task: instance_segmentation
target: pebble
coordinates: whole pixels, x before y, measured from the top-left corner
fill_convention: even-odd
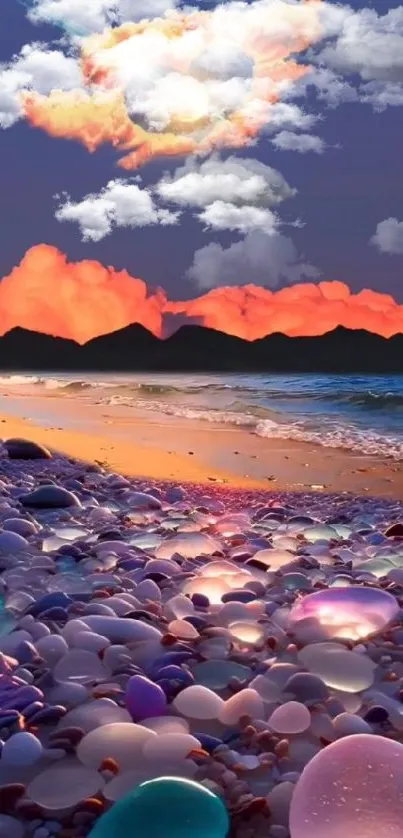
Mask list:
[[[134,790],[171,773],[181,785],[181,801],[193,782],[198,794],[232,818],[235,838],[303,838],[329,838],[321,807],[315,807],[320,789],[339,834],[358,834],[352,804],[333,810],[332,779],[345,778],[347,800],[354,799],[359,818],[368,812],[378,825],[382,814],[386,838],[396,833],[396,784],[385,773],[382,802],[372,784],[373,775],[360,766],[360,743],[372,742],[375,752],[362,750],[363,758],[385,766],[401,760],[403,661],[401,628],[403,552],[401,538],[402,504],[392,501],[313,492],[236,492],[215,484],[206,490],[122,478],[55,455],[28,459],[3,457],[0,554],[0,837],[67,838],[104,838],[107,820]],[[165,793],[161,786],[147,823],[140,819],[140,834],[150,834],[151,816],[160,815]],[[225,838],[225,832],[204,832],[202,808],[192,832],[194,838]],[[350,764],[356,766],[352,775],[343,774]],[[171,837],[164,819],[165,838]]]

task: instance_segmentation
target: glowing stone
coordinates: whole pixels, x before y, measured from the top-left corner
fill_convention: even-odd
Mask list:
[[[176,777],[161,777],[141,784],[131,792],[120,800],[103,816],[99,820],[90,834],[90,838],[159,838],[225,838],[229,829],[229,818],[224,804],[219,797],[203,786],[193,781]]]
[[[229,593],[232,589],[226,580],[218,577],[200,577],[200,576],[187,583],[183,591],[190,596],[194,594],[204,594],[212,605],[219,605],[222,601],[222,597],[225,593]]]
[[[240,641],[241,643],[252,644],[258,643],[264,638],[264,633],[261,626],[251,621],[243,621],[229,624],[229,629],[233,637]]]
[[[322,642],[308,645],[298,653],[298,657],[304,667],[323,680],[328,687],[348,693],[357,693],[369,688],[374,683],[376,664],[366,656],[347,649],[341,644],[333,642]]]
[[[290,808],[290,826],[291,838],[340,838],[347,835],[356,838],[395,838],[401,834],[401,825],[403,821],[403,746],[391,740],[370,734],[356,734],[340,739],[329,745],[312,759],[306,767],[296,785]]]
[[[194,558],[200,555],[211,555],[218,551],[221,552],[221,546],[219,542],[208,535],[200,533],[184,533],[162,542],[155,551],[155,555],[157,559],[170,559],[176,553],[186,558]]]
[[[347,588],[333,588],[319,591],[309,595],[296,602],[291,610],[289,618],[290,626],[295,626],[299,621],[310,618],[316,618],[320,624],[326,631],[329,637],[337,637],[356,640],[382,630],[395,618],[399,611],[399,607],[395,598],[387,592],[376,588],[370,588],[355,586]]]

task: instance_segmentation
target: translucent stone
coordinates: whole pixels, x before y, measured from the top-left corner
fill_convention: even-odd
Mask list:
[[[314,618],[324,627],[329,637],[339,637],[356,640],[380,631],[390,623],[397,615],[399,611],[399,606],[394,596],[382,589],[357,586],[352,586],[348,588],[333,588],[319,591],[309,595],[296,602],[290,613],[289,622],[291,627],[303,619]]]
[[[74,727],[78,727],[88,732],[100,727],[118,723],[123,724],[132,722],[130,715],[126,709],[118,706],[116,703],[109,699],[104,698],[95,700],[88,701],[72,709],[62,718],[58,724],[57,729],[61,731],[65,728]]]
[[[303,534],[305,539],[310,542],[322,541],[329,541],[335,539],[340,540],[336,529],[330,526],[322,525],[315,525],[317,526],[308,527],[303,530]]]
[[[147,762],[136,770],[117,775],[107,785],[103,790],[103,796],[108,800],[113,802],[120,800],[130,792],[134,791],[137,786],[144,782],[164,776],[180,777],[192,780],[196,776],[198,769],[196,763],[190,759],[174,763],[156,763],[152,761]]]
[[[196,719],[217,719],[224,704],[223,700],[212,691],[205,687],[197,685],[188,686],[176,696],[173,703],[176,710],[187,718]]]
[[[69,541],[73,541],[84,538],[88,535],[88,531],[82,527],[74,526],[63,526],[59,527],[55,527],[54,531],[55,535],[61,538]]]
[[[27,787],[27,796],[35,803],[47,810],[63,810],[74,806],[81,800],[95,796],[104,787],[104,781],[99,772],[82,765],[74,757],[58,763],[57,762],[35,777]]]
[[[355,565],[355,570],[361,574],[367,573],[378,578],[385,576],[394,568],[394,564],[386,558],[372,558]]]
[[[245,715],[249,716],[253,719],[261,719],[264,714],[264,707],[262,699],[256,690],[252,689],[244,689],[229,698],[222,706],[219,715],[219,720],[226,725],[233,725],[237,724],[240,718]]]
[[[199,633],[195,627],[190,623],[183,620],[173,620],[168,626],[168,631],[180,639],[189,640],[193,640],[198,637],[199,637]]]
[[[258,675],[249,683],[249,688],[254,689],[261,697],[264,702],[270,704],[279,702],[281,699],[281,691],[279,686],[273,681],[263,675]]]
[[[97,680],[101,680],[107,677],[108,673],[97,654],[83,649],[71,649],[57,662],[53,672],[54,679],[59,682],[66,682],[71,681],[84,684],[88,684]]]
[[[75,572],[71,573],[67,572],[57,574],[49,581],[48,588],[48,592],[59,591],[69,594],[90,594],[93,589],[87,580],[82,578],[79,573]]]
[[[156,558],[169,559],[176,553],[186,558],[194,558],[200,555],[211,555],[217,552],[221,552],[221,546],[219,541],[205,534],[199,533],[184,533],[162,542],[156,549],[155,554]]]
[[[159,640],[162,636],[158,630],[152,626],[144,622],[135,619],[94,615],[85,617],[83,621],[90,629],[96,633],[106,637],[113,643],[125,643],[133,641]]]
[[[229,624],[229,629],[232,636],[241,642],[249,645],[258,644],[264,638],[264,632],[262,626],[261,626],[255,622],[249,621],[251,622],[242,621],[244,622],[237,622]]]
[[[149,728],[154,731],[159,735],[162,735],[174,733],[189,733],[189,724],[187,720],[178,716],[163,716],[161,717],[156,717],[144,719],[142,722],[142,726]]]
[[[66,640],[60,635],[51,635],[39,639],[36,643],[36,648],[39,654],[47,663],[52,669],[60,659],[65,656],[68,651],[68,646]]]
[[[208,598],[210,604],[215,605],[222,603],[222,596],[232,590],[231,585],[224,579],[217,577],[203,577],[199,576],[189,581],[184,587],[184,591],[189,597],[197,593],[202,594]]]
[[[4,814],[0,814],[0,838],[24,838],[25,832],[25,827],[22,822],[8,815]]]
[[[33,764],[41,758],[43,750],[41,743],[33,734],[24,731],[13,735],[4,743],[1,756],[1,764],[8,767],[28,766]]]
[[[294,555],[286,550],[282,550],[274,548],[272,549],[264,549],[256,552],[253,559],[263,563],[272,570],[277,570],[293,561]]]
[[[366,733],[371,734],[372,732],[371,726],[362,718],[352,713],[345,712],[340,714],[333,719],[333,727],[337,737],[349,736],[355,734]]]
[[[298,653],[298,657],[304,667],[314,674],[320,677],[327,686],[348,693],[357,693],[369,688],[373,683],[375,675],[376,664],[367,656],[350,651],[340,644],[329,642],[308,645]]]
[[[148,838],[158,838],[162,835],[166,838],[225,838],[229,828],[229,816],[222,800],[205,787],[185,778],[171,777],[161,777],[141,784],[120,800],[102,817],[98,821],[90,834],[91,838],[128,838],[132,836],[148,836]]]
[[[340,739],[320,751],[308,764],[298,781],[292,798],[290,812],[290,826],[291,838],[338,838],[342,836],[354,836],[358,838],[395,838],[400,835],[403,813],[403,745],[380,736],[357,734]]]
[[[209,660],[195,665],[192,670],[197,684],[207,687],[212,690],[221,690],[226,688],[230,679],[235,677],[241,681],[246,681],[250,677],[251,671],[249,668],[233,661],[217,660]]]
[[[231,649],[231,642],[230,637],[216,636],[218,637],[211,637],[201,641],[198,645],[198,651],[208,660],[223,660],[227,658]]]
[[[153,533],[145,533],[129,537],[128,544],[129,544],[138,548],[145,551],[150,550],[154,550],[159,547],[162,542],[162,537]]]
[[[86,734],[77,747],[77,757],[84,765],[97,770],[105,758],[115,759],[122,771],[136,768],[142,761],[142,751],[146,742],[157,735],[153,730],[136,724],[115,723],[101,726]]]
[[[272,730],[281,734],[298,734],[302,733],[308,729],[311,723],[311,716],[309,710],[302,703],[295,701],[289,701],[275,710],[269,718],[268,723]]]
[[[193,604],[189,598],[180,594],[169,599],[165,605],[164,608],[165,613],[171,615],[177,619],[182,620],[184,617],[194,615],[195,609]]]
[[[161,762],[174,762],[184,760],[190,753],[193,749],[200,749],[200,742],[193,736],[186,733],[174,733],[160,734],[146,742],[143,749],[143,755],[148,761]]]

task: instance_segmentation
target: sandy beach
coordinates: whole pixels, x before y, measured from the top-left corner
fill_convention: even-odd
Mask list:
[[[243,428],[214,425],[149,411],[116,405],[109,406],[53,394],[35,395],[31,392],[21,395],[3,389],[0,405],[1,438],[26,437],[75,458],[99,463],[109,469],[129,476],[205,484],[216,482],[233,487],[282,490],[344,492],[402,499],[403,493],[403,472],[398,461],[388,457],[363,455],[344,449],[325,448],[319,445],[291,440],[263,438]]]
[[[399,834],[403,762],[402,705],[403,513],[400,461],[290,440],[265,438],[245,428],[224,426],[74,395],[3,392],[0,403],[0,596],[0,836],[27,838],[115,838],[133,835],[132,822],[142,810],[137,795],[155,794],[150,811],[158,813],[154,838],[161,838],[161,794],[175,823],[169,834],[206,838],[213,824],[222,823],[214,838],[299,838],[298,825],[316,817],[318,786],[322,789],[324,827],[341,812],[354,812],[344,832],[350,836],[366,816],[370,825],[379,824],[386,794],[391,801],[392,835]],[[120,812],[130,807],[128,830],[120,829]],[[193,793],[194,823],[189,827],[187,795]],[[176,829],[176,819],[185,807],[186,831]],[[207,824],[204,832],[198,832],[199,809]],[[215,809],[206,817],[206,799]]]

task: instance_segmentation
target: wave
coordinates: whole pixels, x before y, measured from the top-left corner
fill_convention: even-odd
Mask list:
[[[309,428],[299,422],[279,424],[266,420],[257,424],[255,430],[256,434],[263,437],[306,442],[318,445],[327,448],[345,449],[370,456],[381,456],[399,460],[403,459],[403,439],[389,435],[385,435],[369,430],[361,430],[352,426],[339,424],[330,428],[322,427],[315,429]]]
[[[396,459],[403,459],[403,438],[386,435],[370,430],[362,430],[350,425],[336,424],[328,425],[324,423],[320,426],[313,428],[300,420],[287,422],[276,421],[268,416],[274,412],[256,407],[245,412],[210,408],[206,409],[158,401],[135,399],[127,397],[115,395],[101,400],[98,404],[114,406],[128,406],[157,412],[170,416],[209,423],[243,428],[261,437],[276,439],[301,441],[332,448],[345,449],[367,455],[379,455]]]

